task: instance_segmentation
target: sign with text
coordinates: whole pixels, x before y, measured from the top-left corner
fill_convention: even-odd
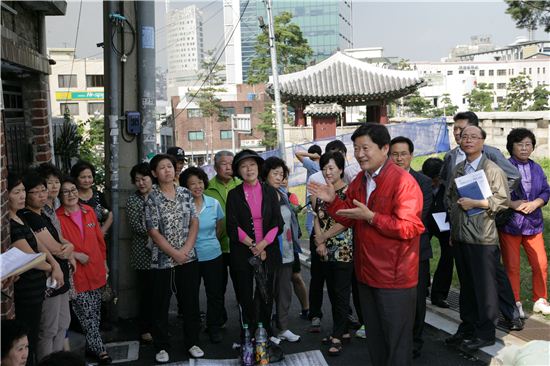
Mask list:
[[[56,92],[55,97],[57,101],[71,101],[78,100],[76,101],[83,100],[81,101],[90,100],[104,100],[104,91],[72,91],[68,92]]]

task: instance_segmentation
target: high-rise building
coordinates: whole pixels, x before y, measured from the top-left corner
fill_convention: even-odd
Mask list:
[[[195,81],[197,77],[197,71],[200,69],[203,58],[203,37],[202,14],[197,6],[192,5],[182,9],[169,11],[167,19],[168,25],[167,43],[168,49],[168,86],[186,85]]]
[[[342,50],[353,47],[352,34],[352,0],[326,0],[322,1],[306,0],[277,0],[273,2],[273,15],[275,16],[285,11],[293,13],[293,22],[300,26],[304,36],[314,51],[313,59],[317,62],[329,57],[338,50]],[[226,70],[228,83],[232,81],[247,81],[250,64],[255,55],[256,38],[260,31],[258,17],[266,18],[266,12],[265,5],[262,0],[224,0],[224,24],[226,41],[240,19],[239,28],[234,31],[233,37],[226,50]]]

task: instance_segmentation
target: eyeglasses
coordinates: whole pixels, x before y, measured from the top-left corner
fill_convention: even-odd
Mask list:
[[[42,190],[29,191],[26,193],[34,195],[36,194],[38,195],[42,194],[46,194],[48,192],[47,189],[44,189]]]
[[[462,135],[461,138],[461,140],[466,140],[475,141],[483,139],[482,137],[475,135]]]
[[[514,145],[518,146],[520,148],[533,148],[533,144],[531,143],[514,143]]]
[[[78,190],[75,188],[68,190],[62,190],[61,192],[64,196],[68,196],[72,194],[75,195],[79,194],[78,193]]]

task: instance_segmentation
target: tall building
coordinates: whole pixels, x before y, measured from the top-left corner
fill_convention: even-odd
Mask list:
[[[321,2],[310,0],[277,0],[273,2],[273,15],[275,16],[287,10],[293,14],[293,22],[299,25],[304,35],[314,52],[313,58],[317,62],[324,60],[338,50],[342,50],[353,47],[352,36],[352,0],[325,0]],[[262,0],[225,0],[224,5],[224,25],[226,41],[235,29],[232,39],[226,50],[226,70],[228,83],[232,82],[247,81],[250,64],[255,55],[256,38],[260,31],[258,17],[266,18],[266,9]],[[240,17],[239,28],[234,29]]]
[[[197,6],[192,5],[183,9],[173,10],[169,12],[167,17],[168,27],[167,39],[168,51],[168,75],[167,80],[169,88],[178,85],[186,85],[195,81],[197,77],[197,71],[200,69],[203,58],[203,35],[202,14]]]

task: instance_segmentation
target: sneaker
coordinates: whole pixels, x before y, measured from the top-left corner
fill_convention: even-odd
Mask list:
[[[550,315],[550,305],[547,300],[543,298],[539,298],[534,304],[533,308],[533,312],[537,313],[541,313],[544,315]]]
[[[190,355],[194,358],[202,358],[204,355],[204,353],[202,349],[195,345],[188,350],[188,351]]]
[[[284,332],[279,333],[277,337],[282,340],[285,340],[292,343],[293,342],[297,342],[300,340],[300,336],[295,334],[289,330],[285,330]]]
[[[169,355],[165,350],[161,350],[155,355],[155,359],[157,363],[167,363],[169,360]]]
[[[311,324],[309,330],[310,333],[320,333],[321,329],[321,319],[317,317],[314,317],[311,322]]]
[[[522,307],[522,303],[519,301],[517,301],[516,304],[517,310],[518,308],[519,315],[521,319],[526,319],[526,317],[524,311]]]
[[[366,339],[366,335],[365,326],[363,325],[356,331],[355,336],[358,338]]]

